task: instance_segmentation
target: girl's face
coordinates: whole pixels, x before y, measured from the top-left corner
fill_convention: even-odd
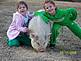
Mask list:
[[[25,5],[24,4],[20,4],[18,8],[18,12],[23,15],[25,15],[27,11],[27,9]]]
[[[45,3],[45,11],[51,14],[52,15],[56,14],[55,13],[55,8],[56,8],[52,3],[48,2],[49,3]]]

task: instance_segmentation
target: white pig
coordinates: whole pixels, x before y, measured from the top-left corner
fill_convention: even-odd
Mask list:
[[[42,18],[40,16],[36,16],[34,17],[30,20],[29,27],[30,31],[31,30],[30,34],[31,44],[33,48],[37,51],[45,51],[48,44],[50,40],[50,32],[51,28],[50,30],[51,27],[49,22],[48,24],[44,22]]]

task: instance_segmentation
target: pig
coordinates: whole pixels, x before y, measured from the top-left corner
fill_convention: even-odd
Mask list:
[[[46,48],[50,40],[50,38],[51,32],[50,34],[51,26],[49,21],[49,23],[45,23],[41,17],[39,16],[35,16],[30,20],[29,25],[29,27],[27,27],[31,30],[30,34],[31,44],[33,48],[37,51],[42,52],[42,51],[46,51]]]

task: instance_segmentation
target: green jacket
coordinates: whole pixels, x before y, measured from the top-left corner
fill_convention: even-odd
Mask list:
[[[40,16],[44,21],[44,22],[48,23],[49,21],[53,21],[54,23],[55,25],[55,23],[61,25],[62,26],[66,26],[75,34],[80,37],[81,37],[81,35],[78,34],[81,32],[80,27],[78,27],[78,25],[73,21],[75,20],[77,16],[77,12],[76,9],[72,8],[62,9],[58,9],[57,7],[55,15],[52,15],[44,11],[38,12],[35,13],[35,16]],[[51,37],[52,38],[51,41],[55,41],[54,40],[56,37],[53,35],[56,34],[52,32],[54,32],[54,28],[53,30],[54,26],[53,24],[51,31],[52,34]],[[79,30],[80,31],[76,32],[77,28]]]
[[[35,16],[40,16],[44,21],[44,22],[48,23],[51,19],[51,21],[60,22],[63,17],[65,17],[69,18],[71,20],[75,20],[77,16],[77,14],[76,9],[72,8],[62,9],[58,9],[57,7],[55,15],[52,15],[44,11],[39,12],[35,12]],[[69,17],[67,17],[67,16],[68,16]]]

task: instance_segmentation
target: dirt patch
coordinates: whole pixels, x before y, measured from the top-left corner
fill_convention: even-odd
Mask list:
[[[15,8],[16,3],[14,2],[5,2],[1,4],[0,5],[0,61],[55,61],[53,60],[60,61],[80,61],[81,57],[81,40],[72,33],[68,28],[64,27],[61,29],[61,34],[58,38],[59,41],[58,42],[55,48],[47,48],[47,51],[46,52],[38,53],[34,51],[31,47],[8,47],[6,42],[7,38],[6,36],[6,32],[12,20],[12,15],[15,11],[16,6]],[[77,20],[76,18],[77,24],[78,22],[81,27],[81,5],[80,5],[81,3],[64,2],[62,2],[60,0],[60,2],[57,1],[55,2],[58,7],[61,8],[73,7],[77,9],[78,15]],[[29,10],[34,11],[38,10],[38,9],[42,8],[42,4],[38,4],[41,2],[37,2],[35,1],[36,2],[31,3],[33,2],[27,2],[29,7],[30,7]]]

